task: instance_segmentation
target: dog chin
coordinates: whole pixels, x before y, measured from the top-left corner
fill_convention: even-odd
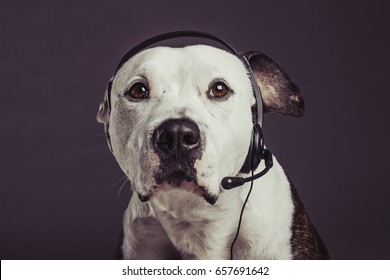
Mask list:
[[[149,191],[147,195],[138,193],[139,198],[143,202],[149,201],[149,200],[163,192],[166,192],[171,190],[175,190],[184,192],[189,193],[200,198],[203,197],[209,204],[214,205],[218,199],[218,195],[210,193],[206,187],[200,185],[193,181],[183,180],[179,181],[169,181],[164,181],[160,184],[151,186],[151,191]]]

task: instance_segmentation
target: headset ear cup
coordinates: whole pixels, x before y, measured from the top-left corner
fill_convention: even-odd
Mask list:
[[[111,146],[111,141],[109,131],[109,124],[107,123],[105,124],[104,125],[104,129],[107,142],[109,148],[111,152],[113,152],[112,145]]]
[[[251,138],[250,144],[247,156],[243,165],[240,170],[240,173],[248,173],[251,171],[255,171],[259,165],[261,161],[264,147],[263,143],[263,139],[262,130],[260,124],[256,123],[253,128]]]
[[[260,124],[256,123],[253,128],[252,136],[253,138],[252,156],[251,169],[253,171],[255,171],[259,165],[261,161],[263,153],[264,145],[262,131]]]

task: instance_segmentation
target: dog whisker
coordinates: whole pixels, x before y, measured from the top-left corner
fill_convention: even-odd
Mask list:
[[[111,189],[117,185],[117,184],[122,182],[124,178],[125,179],[126,178],[125,182],[128,180],[127,175],[122,176],[121,178],[111,185],[107,187],[107,189]]]
[[[126,179],[121,186],[118,192],[117,196],[117,200],[119,200],[119,197],[122,190],[126,183],[127,182],[130,180],[127,178]]]

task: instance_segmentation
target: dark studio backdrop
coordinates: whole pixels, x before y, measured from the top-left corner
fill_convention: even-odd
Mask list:
[[[112,1],[10,0],[0,2],[0,119],[1,139],[0,152],[0,259],[110,259],[120,233],[122,214],[131,195],[118,166],[107,148],[102,126],[94,119],[107,82],[123,54],[138,42],[160,33],[184,29],[207,31],[223,37],[239,50],[260,49],[277,61],[299,86],[306,103],[306,113],[303,118],[297,119],[267,114],[265,118],[265,137],[267,145],[275,154],[295,184],[313,222],[322,236],[333,259],[389,259],[390,237],[389,100],[389,4],[385,1],[259,1],[128,1]]]

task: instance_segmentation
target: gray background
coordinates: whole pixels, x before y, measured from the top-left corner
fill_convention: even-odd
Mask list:
[[[276,155],[296,185],[313,222],[317,227],[334,259],[389,259],[390,238],[389,137],[388,109],[389,105],[389,8],[385,1],[188,1],[103,1],[18,0],[0,2],[0,86],[1,101],[0,120],[1,138],[0,153],[0,259],[109,259],[113,253],[121,225],[121,217],[130,195],[127,183],[120,192],[123,175],[108,150],[101,125],[95,122],[95,115],[107,82],[122,55],[135,44],[151,36],[164,32],[183,29],[202,30],[222,36],[240,50],[258,49],[264,51],[281,65],[300,87],[307,109],[304,118],[296,119],[267,114],[265,120],[266,143]]]

